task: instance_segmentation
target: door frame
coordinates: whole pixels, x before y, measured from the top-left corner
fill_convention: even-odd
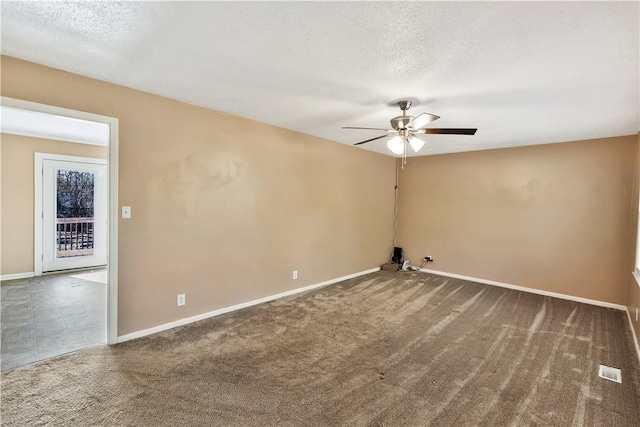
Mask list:
[[[44,237],[44,219],[43,214],[44,210],[43,201],[44,179],[43,172],[45,160],[60,161],[89,164],[103,165],[108,166],[108,159],[102,159],[45,153],[36,152],[34,156],[35,161],[34,170],[35,195],[34,206],[35,208],[34,213],[35,225],[34,230],[35,234],[34,249],[34,276],[40,276],[45,274],[44,269],[43,249],[44,245],[43,239]],[[105,241],[108,250],[108,242]],[[107,202],[107,211],[108,209],[108,200]],[[107,267],[108,265],[108,257],[107,259]]]
[[[118,340],[118,222],[119,218],[118,199],[118,155],[119,147],[118,118],[106,116],[54,106],[2,96],[0,100],[1,105],[13,108],[68,117],[107,124],[109,128],[109,136],[107,162],[108,166],[108,207],[107,222],[108,220],[107,257],[107,307],[106,336],[108,344],[116,344]],[[35,275],[42,275],[42,264],[40,259],[40,271],[35,270]],[[35,232],[35,239],[42,238],[41,233]],[[36,204],[41,204],[41,200],[35,200]],[[35,177],[42,176],[34,171]],[[34,252],[34,262],[37,257]],[[38,199],[35,193],[33,198]],[[34,264],[34,268],[38,265]]]

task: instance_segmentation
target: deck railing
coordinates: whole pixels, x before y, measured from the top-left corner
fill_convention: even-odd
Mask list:
[[[56,256],[59,258],[77,256],[92,255],[94,247],[94,218],[58,218],[56,221]]]

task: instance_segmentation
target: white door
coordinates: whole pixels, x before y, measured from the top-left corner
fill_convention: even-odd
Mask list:
[[[76,161],[49,160],[43,159],[42,200],[42,271],[47,272],[106,265],[107,253],[107,170],[106,161],[101,159]]]

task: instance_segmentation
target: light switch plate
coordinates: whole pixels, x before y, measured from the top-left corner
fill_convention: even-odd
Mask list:
[[[122,218],[125,219],[130,219],[131,217],[131,207],[129,206],[122,206]]]

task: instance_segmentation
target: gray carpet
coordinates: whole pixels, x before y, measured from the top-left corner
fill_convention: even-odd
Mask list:
[[[193,426],[207,425],[360,426],[640,426],[640,370],[625,312],[421,273],[378,272],[300,295],[267,303],[112,347],[104,346],[3,373],[1,412],[3,425],[96,425]],[[599,363],[622,369],[622,385],[596,377]]]

